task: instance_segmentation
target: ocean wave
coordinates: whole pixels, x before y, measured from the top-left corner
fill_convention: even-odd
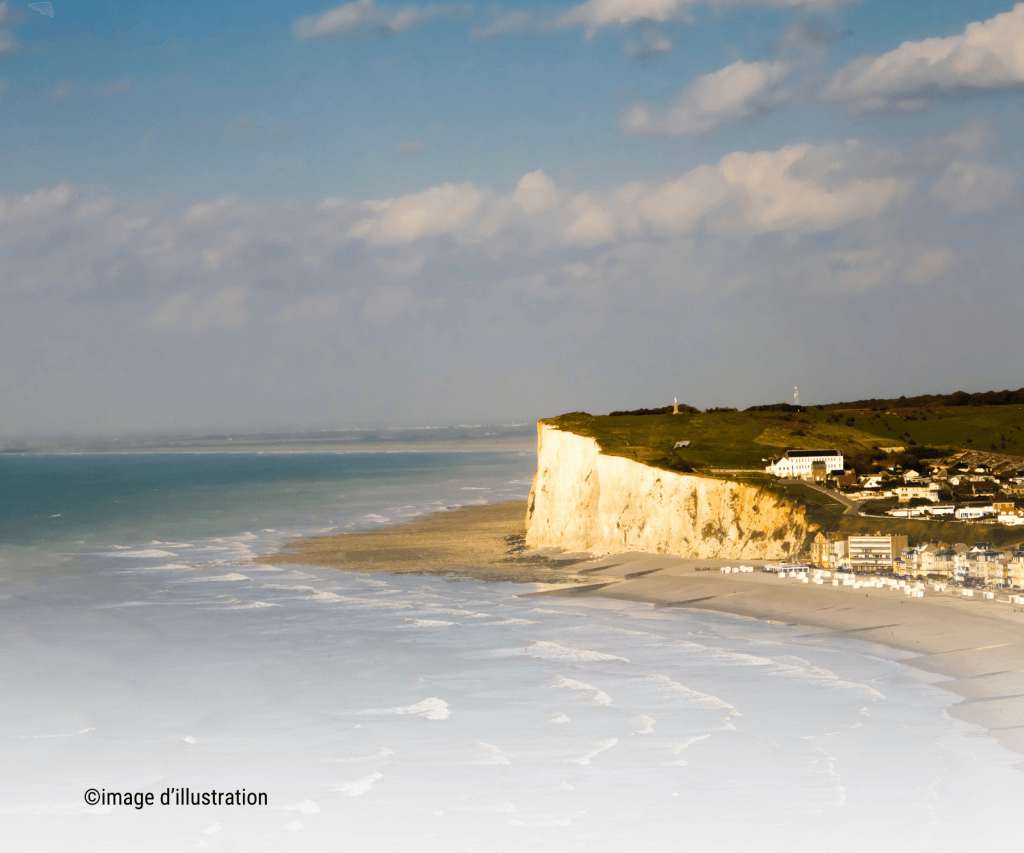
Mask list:
[[[570,718],[566,715],[562,713],[558,713],[553,716],[548,722],[556,724],[561,724],[570,722]]]
[[[480,763],[495,765],[509,765],[511,763],[502,753],[498,746],[481,742],[475,742],[474,747],[484,750],[488,756]]]
[[[119,550],[115,552],[108,552],[106,556],[113,556],[131,558],[141,558],[139,559],[166,557],[177,557],[175,553],[168,551],[157,549],[127,550]]]
[[[874,701],[885,698],[881,692],[865,684],[844,679],[831,670],[817,666],[794,656],[785,656],[777,660],[772,658],[711,647],[688,641],[680,641],[678,645],[695,652],[699,650],[706,658],[723,661],[733,666],[764,667],[770,674],[790,678],[798,678],[814,683],[851,690],[861,693]]]
[[[591,693],[590,698],[591,704],[598,706],[607,706],[611,704],[611,697],[605,692],[594,686],[578,680],[562,677],[558,677],[554,682],[553,686],[557,688],[563,688]]]
[[[531,641],[524,647],[491,650],[483,654],[490,657],[506,657],[525,656],[536,657],[548,660],[570,662],[622,661],[629,663],[628,659],[621,657],[591,650],[568,647],[549,641]]]
[[[375,709],[368,709],[346,712],[353,715],[402,715],[411,714],[420,715],[431,720],[443,720],[451,717],[447,701],[434,697],[430,697],[412,705],[391,708]]]
[[[75,737],[86,733],[96,731],[95,727],[88,727],[75,732],[53,734],[27,735],[19,736],[19,739],[50,739]]]
[[[207,582],[232,581],[248,581],[250,578],[239,573],[228,573],[230,574],[201,577],[189,578],[185,580],[190,583]]]
[[[217,605],[226,609],[259,609],[266,608],[279,607],[282,605],[267,602],[231,599],[233,600]]]
[[[335,762],[343,762],[348,763],[361,762],[381,759],[394,754],[394,751],[386,747],[380,747],[373,751],[370,755],[347,758],[329,759]]]
[[[671,747],[669,751],[674,755],[678,755],[679,754],[693,744],[711,737],[710,733],[705,735],[694,736],[687,738]]]
[[[454,625],[458,623],[436,620],[425,620],[414,618],[409,618],[404,620],[404,624],[409,627],[442,627]]]
[[[738,714],[734,706],[715,696],[692,689],[675,681],[664,675],[653,674],[645,676],[645,680],[654,684],[664,691],[668,691],[685,697],[701,708],[726,710]]]
[[[640,729],[631,734],[638,735],[649,734],[654,732],[653,726],[656,721],[655,719],[643,714],[641,714],[634,718],[641,725]]]
[[[355,781],[347,782],[332,786],[333,790],[352,797],[363,795],[369,791],[374,783],[383,778],[383,774],[376,771]]]
[[[615,746],[618,742],[618,738],[613,738],[601,741],[591,750],[586,753],[578,759],[573,759],[574,763],[582,765],[587,765],[591,763],[591,760],[599,754]]]
[[[195,571],[197,567],[182,563],[169,563],[160,566],[140,567],[135,567],[129,571],[147,572],[170,571]]]

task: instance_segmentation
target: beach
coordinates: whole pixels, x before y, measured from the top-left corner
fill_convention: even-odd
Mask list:
[[[627,553],[593,558],[587,555],[526,551],[522,546],[526,502],[511,501],[500,504],[457,508],[370,532],[289,540],[282,552],[260,556],[256,562],[271,564],[291,563],[355,571],[467,576],[482,580],[543,584],[533,595],[601,598],[716,612],[812,629],[816,638],[847,638],[885,646],[905,654],[903,664],[950,679],[935,684],[957,697],[946,710],[951,716],[984,727],[1002,746],[1024,755],[1024,608],[998,599],[963,598],[955,588],[938,593],[927,587],[924,599],[912,598],[888,589],[804,584],[759,570],[764,561],[743,560],[757,569],[752,573],[719,573],[719,567],[738,564],[735,560],[688,559],[666,555]]]

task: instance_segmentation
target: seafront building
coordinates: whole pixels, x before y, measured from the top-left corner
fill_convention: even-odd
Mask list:
[[[901,556],[908,545],[908,538],[904,535],[848,536],[847,541],[847,562],[851,570],[864,572],[875,571],[892,571],[901,560]]]

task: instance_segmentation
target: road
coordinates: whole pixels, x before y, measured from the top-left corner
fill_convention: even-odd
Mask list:
[[[859,507],[858,503],[848,498],[842,494],[832,489],[800,479],[792,478],[794,479],[783,479],[778,481],[786,485],[795,484],[803,485],[822,493],[842,504],[846,507],[844,514],[849,515],[859,515]]]

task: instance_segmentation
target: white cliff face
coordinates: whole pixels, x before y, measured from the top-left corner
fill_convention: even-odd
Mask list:
[[[558,547],[563,550],[608,553],[637,551],[706,558],[780,559],[797,554],[807,534],[807,522],[803,508],[781,500],[770,493],[745,484],[655,469],[625,458],[602,455],[595,440],[539,424],[538,467],[530,497],[526,522],[526,546],[532,548]]]

